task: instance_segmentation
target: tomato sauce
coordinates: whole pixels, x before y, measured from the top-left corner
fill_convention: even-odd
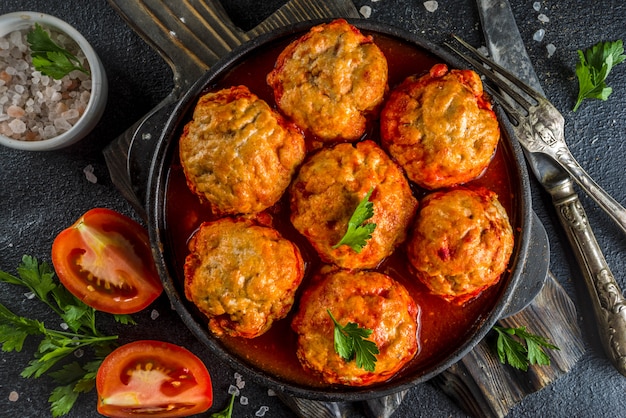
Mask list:
[[[497,284],[463,306],[449,303],[433,295],[410,273],[405,252],[401,247],[379,266],[378,270],[389,275],[403,284],[411,293],[420,309],[420,347],[416,356],[398,375],[418,376],[449,356],[472,335],[491,312],[509,279],[507,272]],[[218,339],[227,350],[247,363],[294,385],[308,387],[327,387],[319,378],[301,367],[296,357],[296,336],[290,327],[291,316],[297,307],[297,298],[292,313],[286,318],[275,323],[267,333],[254,339],[237,338],[225,336]],[[200,204],[198,198],[189,191],[178,157],[177,146],[172,153],[166,189],[165,215],[171,270],[176,272],[178,290],[184,300],[183,265],[188,252],[187,242],[201,223],[213,219],[208,205]],[[276,58],[289,41],[281,41],[252,54],[204,91],[215,90],[241,84],[247,85],[251,91],[275,107],[272,90],[265,83],[265,76],[272,68]],[[514,185],[519,183],[515,166],[509,163],[513,158],[511,150],[502,140],[490,165],[480,178],[471,182],[469,186],[483,186],[497,193],[500,201],[507,211],[517,238],[520,234]],[[389,64],[389,84],[392,89],[409,75],[426,73],[439,59],[415,45],[386,35],[374,34],[374,39],[386,56]],[[285,195],[276,205],[266,211],[272,218],[274,227],[299,246],[306,264],[306,276],[300,288],[299,295],[321,263],[314,249],[293,227],[289,220],[288,196]],[[378,123],[372,121],[365,138],[378,141]],[[206,319],[189,302],[188,309],[196,313],[197,321],[206,323]],[[413,185],[415,196],[419,199],[427,193]],[[306,138],[310,147],[313,138]]]

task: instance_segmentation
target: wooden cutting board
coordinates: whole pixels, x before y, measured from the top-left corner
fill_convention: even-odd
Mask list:
[[[145,196],[152,152],[158,137],[158,123],[185,91],[205,72],[223,56],[239,45],[262,34],[289,24],[310,20],[336,17],[359,18],[359,14],[351,0],[314,1],[292,0],[252,30],[245,32],[235,27],[218,0],[205,0],[201,2],[174,2],[163,0],[109,0],[110,4],[144,40],[154,47],[171,66],[174,74],[174,89],[157,107],[109,145],[104,151],[105,157],[113,182],[140,215],[145,216]],[[550,366],[532,367],[525,373],[501,364],[494,354],[492,335],[488,336],[463,358],[444,372],[432,379],[430,383],[441,390],[469,414],[478,417],[502,417],[525,396],[541,389],[568,372],[584,352],[575,309],[572,302],[552,274],[547,274],[549,252],[546,237],[539,237],[535,255],[545,262],[531,273],[539,284],[546,275],[545,283],[532,302],[519,313],[500,320],[502,326],[512,327],[525,326],[533,333],[545,336],[562,350],[550,352],[552,362]],[[389,417],[403,401],[406,391],[394,395],[357,404],[312,401],[279,394],[281,398],[298,416],[344,417],[363,410],[368,416]]]

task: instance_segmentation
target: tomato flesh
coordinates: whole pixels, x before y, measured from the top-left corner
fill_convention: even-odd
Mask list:
[[[148,234],[142,226],[133,220],[113,210],[102,208],[96,208],[88,211],[71,226],[57,235],[52,245],[52,261],[59,279],[68,290],[89,306],[108,313],[121,314],[135,313],[145,308],[161,294],[163,289],[152,256]]]
[[[181,417],[201,413],[209,409],[212,404],[212,386],[210,376],[206,367],[198,357],[184,348],[170,343],[150,340],[142,340],[127,344],[115,350],[105,358],[97,373],[96,384],[98,395],[98,413],[110,417],[150,416],[155,417]]]

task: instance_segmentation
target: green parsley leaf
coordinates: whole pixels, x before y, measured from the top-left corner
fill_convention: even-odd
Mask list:
[[[350,322],[345,326],[340,325],[329,310],[327,311],[334,324],[334,346],[335,350],[344,360],[349,361],[355,358],[357,367],[372,372],[375,370],[375,364],[377,360],[375,356],[379,351],[375,343],[366,339],[371,335],[373,330],[359,327],[358,324]]]
[[[348,245],[359,254],[368,241],[367,240],[371,239],[372,235],[376,227],[376,223],[364,223],[373,216],[374,212],[373,207],[373,203],[369,201],[370,198],[374,189],[372,187],[360,202],[354,211],[348,223],[348,227],[346,232],[339,242],[332,247],[335,249],[342,245]]]
[[[549,342],[546,338],[536,335],[527,332],[524,326],[516,328],[510,328],[495,326],[492,328],[497,332],[498,336],[496,346],[499,359],[502,364],[508,364],[515,368],[526,371],[531,364],[546,365],[550,365],[550,359],[547,354],[543,351],[542,347],[545,348],[559,350],[559,348]]]
[[[210,418],[232,418],[232,414],[234,406],[235,394],[236,393],[233,393],[230,400],[229,404],[224,410],[211,414]]]
[[[84,68],[78,58],[70,52],[58,45],[52,40],[47,32],[36,22],[34,29],[27,34],[27,38],[31,51],[32,61],[35,69],[46,75],[50,76],[56,79],[60,79],[74,70],[78,70],[89,75],[89,71]]]
[[[623,46],[622,40],[618,40],[613,42],[601,42],[584,51],[578,50],[579,61],[576,65],[576,73],[579,85],[579,90],[577,100],[573,109],[574,113],[577,110],[584,99],[599,99],[605,101],[612,92],[612,88],[607,86],[605,81],[612,68],[626,59]]]
[[[25,340],[30,336],[41,336],[42,338],[32,359],[20,375],[26,378],[37,378],[47,372],[60,385],[53,390],[49,399],[52,415],[56,417],[68,413],[79,394],[93,389],[98,367],[102,360],[114,347],[113,343],[117,336],[105,336],[96,329],[96,311],[76,298],[64,287],[56,282],[53,269],[46,263],[39,263],[35,257],[24,256],[17,270],[17,277],[0,270],[0,281],[25,287],[55,312],[68,326],[68,332],[48,328],[40,321],[16,315],[0,303],[0,341],[2,352],[22,351]],[[92,348],[97,359],[82,366],[76,362],[68,364],[55,370],[50,370],[76,351],[88,347]],[[134,323],[128,315],[118,315],[115,319],[123,323]]]

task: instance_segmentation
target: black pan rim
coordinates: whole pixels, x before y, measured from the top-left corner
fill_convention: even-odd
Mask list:
[[[447,358],[420,374],[368,387],[333,386],[326,388],[312,388],[286,382],[248,364],[229,353],[211,337],[203,323],[198,322],[187,308],[183,299],[175,286],[170,269],[163,255],[165,230],[163,206],[167,176],[167,162],[171,153],[172,144],[182,116],[186,114],[195,103],[198,96],[214,79],[252,51],[264,45],[304,32],[314,25],[332,20],[325,19],[291,25],[258,37],[238,47],[216,64],[183,95],[169,117],[159,138],[151,164],[146,198],[147,204],[148,225],[154,258],[166,292],[172,304],[185,324],[198,340],[206,346],[223,361],[234,369],[241,371],[259,384],[290,395],[310,399],[326,401],[361,401],[385,396],[408,389],[437,375],[459,360],[484,338],[496,321],[501,317],[513,295],[527,259],[531,232],[531,218],[532,214],[529,179],[520,145],[515,141],[510,124],[499,106],[494,107],[513,154],[519,179],[520,231],[512,258],[512,268],[506,285],[496,305],[471,336]],[[346,19],[360,30],[392,36],[411,43],[439,58],[453,67],[462,68],[468,67],[443,48],[413,33],[391,26],[371,21]]]

